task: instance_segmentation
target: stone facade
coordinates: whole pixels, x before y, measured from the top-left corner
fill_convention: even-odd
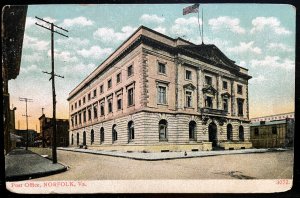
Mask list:
[[[168,150],[210,150],[215,147],[232,148],[237,149],[251,147],[249,127],[248,82],[250,78],[247,70],[237,65],[229,59],[214,45],[196,45],[180,38],[173,39],[142,26],[131,36],[110,56],[87,77],[69,94],[70,116],[70,146],[87,145],[96,149],[137,150],[155,151]]]

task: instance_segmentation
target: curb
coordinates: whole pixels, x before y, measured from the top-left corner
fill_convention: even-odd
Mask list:
[[[199,156],[190,156],[178,157],[164,158],[148,159],[135,157],[125,156],[116,155],[104,153],[86,152],[85,152],[78,150],[73,150],[58,148],[58,150],[75,152],[88,154],[101,155],[113,157],[118,157],[130,159],[136,160],[147,161],[153,161],[170,160],[181,159],[192,158],[209,157],[213,156],[226,155],[246,154],[257,154],[271,152],[277,152],[288,151],[286,150],[279,150],[274,151],[274,150],[257,151],[246,153],[236,153],[224,154],[226,153],[218,154],[214,154]]]

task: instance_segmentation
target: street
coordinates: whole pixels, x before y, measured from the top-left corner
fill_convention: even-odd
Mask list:
[[[45,177],[38,178],[33,180],[38,181],[61,180],[122,180],[127,179],[131,180],[138,179],[291,179],[293,174],[293,151],[275,152],[248,154],[222,155],[216,156],[193,158],[156,161],[142,161],[123,158],[72,152],[58,150],[58,161],[70,167],[69,170],[65,172]]]

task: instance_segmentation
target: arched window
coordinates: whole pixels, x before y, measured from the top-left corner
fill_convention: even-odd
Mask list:
[[[100,132],[100,143],[101,145],[104,141],[104,129],[105,128],[101,127]]]
[[[118,136],[116,128],[116,124],[114,124],[112,128],[112,139],[113,143],[115,140],[116,142],[118,138],[117,134]]]
[[[94,142],[94,130],[92,128],[91,133],[91,144],[95,143]]]
[[[77,133],[77,145],[79,145],[79,133]]]
[[[128,124],[128,135],[129,141],[130,141],[134,140],[135,136],[134,131],[134,125],[133,121],[129,121]]]
[[[189,126],[189,139],[191,140],[195,140],[196,138],[196,122],[194,121],[190,121]]]
[[[244,130],[243,126],[239,126],[239,141],[244,141]]]
[[[86,145],[86,132],[84,130],[83,135],[83,145]]]
[[[167,141],[167,121],[163,119],[159,121],[159,141]]]
[[[228,124],[227,127],[227,139],[228,141],[232,141],[233,139],[232,129],[232,125],[230,124]]]
[[[71,145],[75,144],[74,143],[74,138],[72,133],[71,140]]]

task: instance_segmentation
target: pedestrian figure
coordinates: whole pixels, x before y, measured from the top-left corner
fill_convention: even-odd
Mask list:
[[[187,154],[185,150],[184,156],[187,156]]]

